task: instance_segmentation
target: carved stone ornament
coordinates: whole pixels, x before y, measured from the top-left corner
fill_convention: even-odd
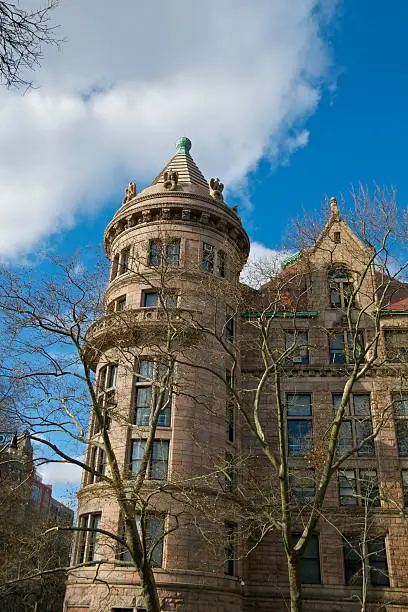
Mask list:
[[[332,217],[339,218],[339,209],[337,201],[335,197],[332,197],[330,200],[330,205]]]
[[[151,221],[151,211],[149,210],[145,210],[141,212],[143,213],[142,214],[143,222],[147,222]]]
[[[163,208],[162,211],[161,217],[165,220],[169,220],[171,217],[171,210],[168,208]]]
[[[130,215],[126,217],[126,228],[128,229],[134,226],[134,220],[133,215]]]
[[[215,179],[216,178],[211,178],[209,183],[210,189],[210,195],[216,199],[221,200],[223,200],[223,195],[222,193],[224,188],[224,184],[220,182],[219,178]]]
[[[122,204],[126,203],[132,199],[137,195],[137,190],[136,183],[134,182],[130,182],[128,186],[125,189],[125,194],[123,200],[122,199]]]
[[[189,220],[190,218],[191,213],[191,209],[182,209],[182,220]]]
[[[201,215],[200,221],[203,223],[208,224],[210,220],[210,214],[206,212],[202,212]]]
[[[168,170],[170,171],[165,171],[163,176],[164,180],[164,188],[171,191],[176,189],[178,184],[178,172],[174,170]]]

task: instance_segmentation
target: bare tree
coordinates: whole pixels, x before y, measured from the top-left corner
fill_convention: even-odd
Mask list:
[[[58,45],[60,41],[56,38],[56,27],[51,24],[51,14],[58,4],[58,0],[47,0],[40,8],[32,9],[26,9],[13,2],[4,1],[0,2],[0,82],[8,88],[31,88],[33,83],[28,73],[39,66],[43,57],[44,49],[47,45]]]

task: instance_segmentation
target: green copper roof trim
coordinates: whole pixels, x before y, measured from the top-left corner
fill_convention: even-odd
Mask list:
[[[318,311],[290,312],[292,311],[278,312],[273,312],[267,311],[265,312],[247,312],[241,313],[241,318],[247,319],[254,318],[259,318],[262,316],[269,318],[304,318],[315,319],[319,315]]]
[[[285,270],[284,269],[293,265],[299,262],[302,258],[302,253],[300,252],[294,253],[296,254],[291,255],[283,260],[281,264],[281,270]]]
[[[399,310],[383,309],[379,311],[379,313],[380,317],[387,316],[393,316],[408,315],[408,310],[404,309]]]
[[[190,149],[191,151],[192,144],[189,138],[185,137],[181,137],[175,142],[176,149],[175,153],[178,154],[184,154],[189,155]]]

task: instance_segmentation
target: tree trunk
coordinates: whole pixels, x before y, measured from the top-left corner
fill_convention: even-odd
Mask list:
[[[288,575],[289,579],[290,605],[290,612],[302,612],[302,600],[301,585],[298,564],[298,559],[297,555],[293,554],[291,555],[287,555]]]
[[[142,583],[142,591],[146,606],[147,612],[160,612],[161,608],[156,586],[154,575],[152,569],[148,563],[145,563],[139,571],[139,573]]]

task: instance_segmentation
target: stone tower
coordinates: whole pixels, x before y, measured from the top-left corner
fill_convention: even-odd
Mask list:
[[[228,207],[223,198],[223,186],[217,178],[206,181],[190,154],[191,141],[184,137],[176,142],[176,153],[150,186],[138,193],[134,182],[127,186],[122,204],[105,231],[105,250],[111,264],[109,284],[105,294],[105,315],[92,326],[89,332],[92,365],[96,373],[98,397],[109,425],[109,437],[120,471],[129,481],[128,492],[137,478],[141,458],[149,433],[150,407],[164,389],[156,382],[164,366],[171,362],[171,383],[161,395],[164,402],[155,433],[141,496],[151,495],[146,524],[149,538],[172,529],[163,539],[158,539],[152,557],[163,610],[221,610],[242,608],[237,563],[230,558],[225,566],[225,547],[229,545],[233,522],[223,515],[211,528],[216,534],[212,542],[206,543],[194,518],[195,510],[186,511],[184,502],[191,494],[192,486],[203,489],[209,508],[213,502],[212,496],[229,498],[228,487],[214,486],[218,466],[238,452],[237,419],[233,412],[226,413],[225,384],[220,380],[229,375],[230,364],[206,330],[216,329],[233,345],[239,320],[235,315],[234,295],[240,271],[249,253],[249,240],[235,208]],[[66,597],[67,610],[74,612],[113,610],[130,612],[145,609],[136,572],[116,562],[127,557],[112,542],[86,531],[79,534],[74,549],[73,563],[110,558],[110,563],[102,565],[98,574],[101,581],[92,581],[96,568],[87,568],[70,576]],[[102,479],[84,475],[79,497],[78,524],[85,529],[98,527],[120,535],[123,527],[117,498]],[[106,452],[95,417],[91,414],[88,462],[106,475]],[[212,359],[211,369],[205,368]]]

